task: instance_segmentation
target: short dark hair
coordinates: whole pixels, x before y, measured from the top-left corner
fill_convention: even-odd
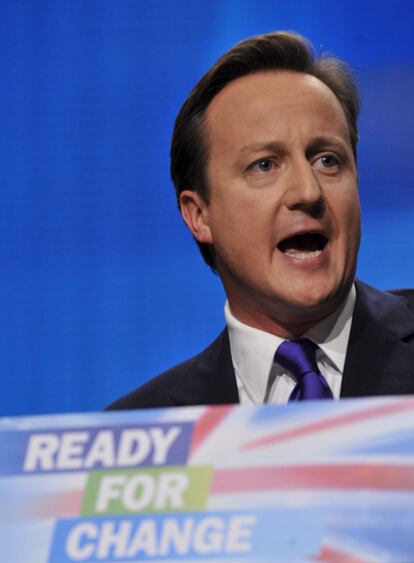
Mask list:
[[[231,82],[241,77],[258,72],[278,70],[290,70],[315,76],[330,88],[339,101],[344,111],[349,129],[353,153],[356,159],[358,138],[357,121],[359,110],[359,95],[355,80],[349,67],[341,60],[328,56],[315,57],[312,46],[304,37],[292,32],[281,31],[252,37],[239,43],[219,58],[195,86],[181,108],[175,122],[171,147],[171,175],[176,190],[178,205],[181,192],[186,189],[194,189],[208,204],[209,200],[209,189],[206,171],[209,147],[204,132],[204,118],[207,108],[214,97]],[[198,243],[202,255],[209,266],[215,271],[214,249],[210,245]]]

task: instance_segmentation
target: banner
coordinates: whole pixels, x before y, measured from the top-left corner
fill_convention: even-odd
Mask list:
[[[301,403],[284,406],[228,406],[163,409],[92,414],[27,417],[0,420],[0,551],[2,561],[17,563],[119,562],[146,561],[220,561],[224,562],[297,561],[413,561],[414,547],[414,398],[383,398]]]

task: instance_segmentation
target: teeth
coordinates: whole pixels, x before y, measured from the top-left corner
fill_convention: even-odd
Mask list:
[[[306,251],[298,251],[294,249],[288,249],[285,254],[288,256],[293,257],[300,260],[304,260],[314,258],[319,256],[322,252],[322,250]]]

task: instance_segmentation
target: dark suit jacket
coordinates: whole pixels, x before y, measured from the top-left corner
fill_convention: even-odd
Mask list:
[[[361,282],[356,282],[357,295],[346,360],[344,368],[341,397],[351,397],[408,394],[414,393],[414,290],[400,290],[387,293],[379,291]],[[230,350],[228,333],[225,329],[208,348],[193,358],[163,373],[136,390],[111,404],[108,410],[194,405],[235,403],[239,402],[235,377]]]

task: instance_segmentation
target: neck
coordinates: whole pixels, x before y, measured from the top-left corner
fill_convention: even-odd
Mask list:
[[[230,310],[234,317],[241,322],[253,328],[255,328],[287,340],[295,340],[299,338],[313,327],[318,324],[334,312],[339,307],[320,308],[316,311],[310,310],[284,316],[267,314],[259,310],[254,310],[243,308],[239,303],[235,302],[228,298]]]

